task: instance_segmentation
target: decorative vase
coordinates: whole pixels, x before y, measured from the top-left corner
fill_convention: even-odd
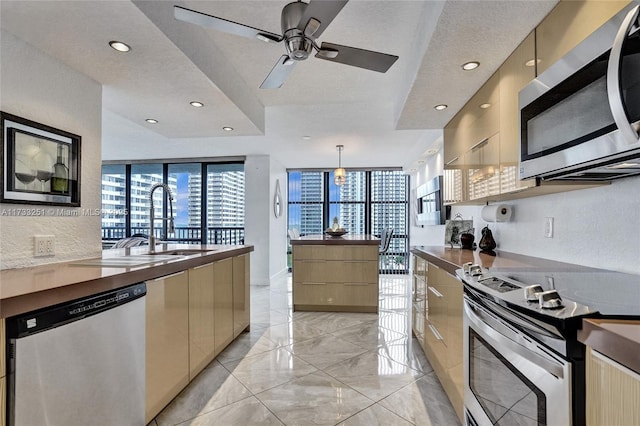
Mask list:
[[[496,243],[491,231],[487,225],[481,230],[482,237],[479,243],[479,248],[482,250],[480,251],[488,254],[495,255],[494,249],[496,248]]]
[[[475,238],[473,234],[469,233],[462,233],[460,236],[460,241],[462,250],[463,249],[467,249],[472,250],[474,249],[473,245]]]

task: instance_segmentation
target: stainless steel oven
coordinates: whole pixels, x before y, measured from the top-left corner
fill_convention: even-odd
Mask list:
[[[608,180],[640,173],[640,26],[638,22],[639,2],[635,0],[562,58],[542,73],[519,93],[521,134],[520,141],[520,175],[522,179],[534,177],[545,179],[596,180]]]
[[[484,268],[475,265],[456,271],[464,286],[464,396],[466,425],[525,425],[580,426],[585,425],[585,346],[577,340],[577,332],[581,327],[583,318],[597,316],[607,318],[640,318],[640,288],[637,275],[587,268],[582,268],[558,263],[558,270],[524,270]]]
[[[464,296],[464,350],[468,357],[464,373],[464,397],[466,424],[474,425],[570,425],[572,418],[571,378],[572,370],[571,362],[557,355],[515,327],[513,323],[493,309],[488,309],[483,303]],[[546,329],[532,330],[547,334]],[[537,328],[533,323],[526,327]]]

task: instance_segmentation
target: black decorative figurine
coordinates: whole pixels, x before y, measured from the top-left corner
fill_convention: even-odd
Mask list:
[[[482,253],[488,254],[494,256],[497,254],[492,250],[496,248],[496,243],[494,239],[491,231],[487,225],[481,231],[482,237],[479,243],[479,247]]]

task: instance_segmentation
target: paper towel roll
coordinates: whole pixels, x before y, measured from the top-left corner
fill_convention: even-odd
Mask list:
[[[487,222],[504,222],[509,221],[512,213],[512,209],[510,205],[498,204],[496,205],[490,205],[482,207],[481,215],[482,219]]]

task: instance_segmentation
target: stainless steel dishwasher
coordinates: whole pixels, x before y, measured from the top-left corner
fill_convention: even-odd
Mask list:
[[[7,319],[7,351],[8,369],[7,418],[9,426],[72,426],[77,425],[136,426],[145,424],[145,282],[35,311]]]

